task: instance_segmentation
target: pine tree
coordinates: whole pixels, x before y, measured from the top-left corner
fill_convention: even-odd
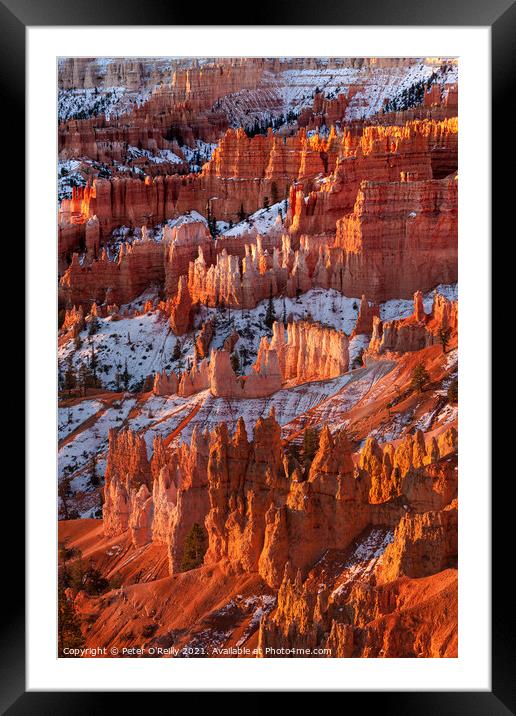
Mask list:
[[[89,323],[88,330],[88,335],[91,336],[95,335],[97,333],[99,326],[99,322],[97,316],[93,315],[92,315]]]
[[[127,360],[125,360],[124,370],[122,373],[121,377],[123,386],[126,391],[128,390],[130,378],[130,374],[128,370]]]
[[[289,461],[289,473],[296,467],[302,465],[301,449],[298,443],[290,441],[287,446],[285,451]]]
[[[230,359],[231,365],[235,374],[238,375],[240,372],[240,363],[239,359],[238,354],[237,352],[233,352],[230,357]]]
[[[447,391],[447,399],[450,404],[456,404],[458,401],[458,380],[456,379],[449,384]]]
[[[242,202],[238,213],[238,218],[239,222],[240,222],[244,221],[247,217],[246,213],[245,213],[243,204]]]
[[[68,501],[69,496],[70,498],[71,492],[70,486],[71,478],[69,477],[63,477],[58,485],[58,495],[61,501],[62,509],[64,516],[66,520],[70,519],[70,511]]]
[[[188,571],[196,568],[202,565],[207,546],[207,536],[205,531],[198,523],[194,523],[185,541],[181,567],[181,571]]]
[[[140,393],[144,391],[144,382],[145,382],[143,377],[140,378],[135,380],[132,384],[130,389],[132,393],[136,394]]]
[[[77,379],[75,370],[73,364],[73,359],[71,353],[66,360],[66,368],[64,376],[64,389],[68,391],[69,395],[71,392],[77,385]]]
[[[363,362],[363,356],[364,350],[362,347],[354,359],[351,366],[352,370],[362,367],[364,363]]]
[[[97,387],[99,382],[97,377],[98,359],[97,355],[94,348],[93,344],[91,345],[89,367],[92,375],[93,381],[93,387]]]
[[[444,327],[440,329],[439,334],[439,339],[442,346],[443,352],[444,353],[446,353],[447,346],[448,346],[451,334],[451,332],[449,328],[444,328]]]
[[[65,591],[66,587],[62,573],[58,578],[58,654],[60,657],[65,656],[73,656],[73,654],[65,653],[65,649],[79,649],[84,646],[85,641],[80,628],[80,623],[74,609],[73,604],[66,595]]]
[[[97,467],[98,458],[96,453],[93,453],[90,459],[89,472],[89,477],[91,485],[95,487],[100,484],[100,478],[98,474]]]
[[[105,593],[109,587],[108,581],[103,577],[101,573],[94,565],[93,561],[91,559],[87,568],[82,577],[82,587],[88,595],[95,596]]]
[[[273,324],[276,320],[276,316],[275,312],[274,303],[272,295],[272,287],[271,287],[265,319],[265,325],[270,329],[272,329]]]
[[[216,238],[217,232],[217,226],[215,217],[213,215],[211,207],[211,200],[208,200],[206,207],[208,228],[212,237],[212,238]]]
[[[304,429],[303,440],[303,455],[305,464],[305,468],[309,468],[319,447],[319,430],[316,428],[308,427]]]
[[[116,366],[115,379],[115,389],[118,393],[121,389],[122,385],[122,377],[121,368],[122,368],[121,364],[117,364]]]
[[[87,389],[91,388],[96,386],[97,381],[89,365],[83,363],[80,367],[78,373],[78,384],[82,395],[86,395]]]
[[[415,367],[412,373],[411,380],[411,386],[413,390],[417,390],[417,392],[421,393],[429,382],[430,381],[430,377],[424,365],[420,361]]]
[[[179,343],[180,342],[176,340],[173,351],[172,355],[172,359],[175,360],[179,360],[181,357],[181,347]]]

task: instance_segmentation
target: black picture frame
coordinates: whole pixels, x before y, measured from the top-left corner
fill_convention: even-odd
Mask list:
[[[8,197],[10,214],[16,217],[16,262],[19,267],[25,210],[21,174],[24,156],[21,140],[9,142],[6,138],[20,133],[25,113],[25,31],[27,26],[126,25],[154,26],[161,25],[192,25],[191,19],[202,14],[203,26],[226,25],[225,19],[236,20],[241,25],[270,25],[491,26],[492,45],[492,176],[498,176],[507,160],[507,141],[512,142],[505,131],[513,68],[516,31],[516,8],[512,0],[435,0],[425,3],[416,3],[409,0],[373,0],[338,3],[334,0],[320,0],[315,4],[300,0],[287,2],[264,0],[255,6],[234,7],[230,5],[205,7],[196,15],[187,4],[177,5],[165,0],[73,0],[0,0],[0,83],[3,102],[2,122],[4,126],[2,154],[6,170],[11,177],[12,195]],[[399,716],[407,714],[487,714],[494,716],[514,713],[514,675],[516,671],[508,616],[513,613],[513,597],[501,565],[508,559],[510,544],[503,539],[503,525],[511,523],[512,506],[506,495],[503,475],[493,482],[492,555],[493,586],[492,601],[492,690],[474,692],[367,692],[367,707],[377,707],[386,713],[393,711]],[[0,708],[2,713],[19,714],[94,713],[110,704],[120,708],[121,693],[25,691],[25,614],[23,533],[18,526],[19,532],[4,555],[3,576],[9,580],[8,599],[10,607],[2,611],[0,666]],[[502,221],[507,208],[512,206],[509,190],[513,194],[513,181],[497,183],[496,192],[492,192],[492,219]],[[9,485],[9,502],[18,506],[24,504],[24,485],[19,471]],[[364,692],[347,692],[344,703],[348,710],[352,699],[363,706]],[[149,695],[131,692],[131,709],[139,709]],[[493,331],[498,323],[493,315]]]

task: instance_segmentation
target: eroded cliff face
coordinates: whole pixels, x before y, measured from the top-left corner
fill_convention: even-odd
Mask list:
[[[271,295],[297,296],[313,287],[332,288],[348,296],[365,294],[370,301],[379,302],[394,296],[407,298],[417,290],[429,290],[446,277],[446,283],[457,280],[457,178],[452,176],[442,180],[410,181],[403,175],[403,181],[377,182],[361,182],[353,212],[337,220],[335,237],[315,238],[302,234],[294,251],[290,238],[284,235],[267,251],[259,237],[251,246],[246,246],[244,259],[228,254],[225,247],[217,256],[214,264],[209,264],[201,253],[189,267],[189,289],[193,299],[211,305],[225,304],[236,307],[250,308]],[[309,212],[312,194],[306,202],[298,191],[299,196],[291,195],[289,212],[300,203]]]
[[[70,265],[60,280],[59,289],[60,303],[65,306],[80,305],[88,309],[94,301],[99,304],[117,303],[119,305],[129,302],[144,291],[152,281],[159,283],[164,281],[165,274],[163,258],[163,247],[157,242],[141,240],[128,245],[122,244],[116,260],[109,260],[106,249],[102,250],[99,258],[90,264],[81,263],[78,254],[74,254]]]
[[[303,582],[299,572],[290,577],[288,568],[279,591],[277,608],[273,614],[264,618],[260,624],[259,641],[259,654],[264,657],[298,657],[308,653],[311,657],[358,658],[371,658],[414,657],[425,658],[456,657],[458,642],[456,626],[457,612],[457,571],[452,568],[415,580],[402,577],[384,585],[375,585],[373,580],[349,585],[344,582],[333,592],[324,584],[318,584],[317,577],[329,578],[323,566]],[[347,569],[352,572],[353,564]]]
[[[191,442],[187,449],[180,449],[167,452],[161,438],[154,440],[152,461],[148,462],[145,450],[145,442],[129,430],[110,434],[110,440],[103,512],[104,530],[106,535],[121,535],[128,529],[134,548],[153,542],[167,547],[170,574],[180,570],[183,557],[185,539],[195,523],[202,525],[209,506],[206,474],[208,451],[207,436],[202,436],[199,431],[194,431]]]
[[[328,649],[319,656],[364,657],[433,657],[457,655],[456,595],[457,431],[434,422],[426,434],[417,429],[398,440],[379,442],[371,436],[357,453],[357,422],[347,435],[343,429],[323,427],[314,457],[308,464],[288,446],[296,431],[282,430],[274,415],[258,420],[251,440],[242,418],[232,436],[224,422],[204,435],[197,426],[190,439],[179,446],[175,440],[189,411],[196,412],[193,402],[176,429],[153,442],[152,453],[145,445],[145,433],[111,432],[106,474],[103,531],[93,558],[108,574],[105,562],[126,581],[123,591],[145,600],[152,614],[158,614],[169,597],[178,605],[178,592],[189,584],[204,600],[184,632],[186,642],[195,640],[201,614],[203,628],[219,633],[219,612],[235,632],[228,643],[255,643],[261,656],[284,656],[289,648]],[[85,619],[92,609],[102,615],[87,637],[116,645],[128,606],[112,591],[101,604],[79,593],[76,607]],[[182,573],[186,541],[195,523],[205,530],[208,545],[203,566]],[[182,389],[196,380],[210,380],[210,363],[205,359],[181,377]],[[261,608],[261,621],[250,616],[241,632],[231,619],[244,619],[250,597]],[[440,348],[432,345],[420,352],[435,377],[432,361],[447,362]],[[177,380],[173,373],[156,377],[156,394],[166,396]],[[156,638],[163,638],[175,623],[172,611],[157,620]],[[369,394],[374,415],[382,410],[378,390],[386,390],[378,378]],[[228,584],[224,596],[215,601],[212,590]],[[390,382],[400,380],[403,394],[403,378],[398,369]],[[434,410],[431,396],[425,399],[425,410]],[[401,368],[412,353],[396,358]],[[249,579],[255,592],[241,591]],[[306,414],[318,424],[317,410]],[[422,305],[417,299],[415,313],[421,316]],[[127,558],[114,560],[118,549]],[[429,424],[420,412],[417,421]]]
[[[180,275],[188,272],[188,289],[193,303],[198,301],[213,306],[222,303],[234,307],[251,308],[271,294],[294,296],[313,287],[333,288],[347,295],[366,294],[369,301],[382,301],[394,296],[407,297],[417,289],[428,290],[439,282],[454,282],[457,276],[457,180],[454,175],[441,180],[432,180],[428,146],[454,135],[455,126],[436,123],[416,123],[417,127],[367,127],[357,145],[355,137],[346,135],[338,141],[345,156],[327,182],[305,198],[303,190],[292,184],[286,226],[292,238],[283,233],[281,224],[264,238],[259,235],[219,239],[214,247],[207,237],[180,246],[177,240],[172,244],[167,263],[166,288],[169,295],[173,295]],[[217,177],[219,171],[236,174],[232,185],[242,187],[240,173],[254,173],[248,147],[253,143],[278,142],[276,135],[254,137],[251,141],[243,132],[230,133],[231,140],[223,143],[202,174]],[[364,167],[363,176],[375,177],[375,181],[359,181],[356,177],[361,160],[367,163],[378,157],[390,167],[387,172],[369,165]],[[403,169],[388,156],[399,157],[399,147],[406,144],[415,151],[404,154],[416,163]],[[244,149],[231,151],[237,158],[227,158],[226,144],[243,143]],[[327,144],[337,142],[330,132]],[[199,254],[192,255],[191,247],[199,248]]]
[[[350,443],[342,430],[332,435],[327,426],[322,430],[318,450],[306,474],[286,459],[279,425],[272,414],[256,423],[253,440],[249,442],[242,418],[232,438],[223,423],[207,436],[195,429],[190,444],[166,450],[160,438],[155,440],[153,457],[149,464],[143,439],[128,431],[110,435],[104,506],[104,529],[108,535],[120,534],[129,528],[134,546],[154,541],[167,544],[172,572],[180,567],[185,538],[194,523],[205,524],[209,541],[204,563],[219,564],[231,573],[257,572],[269,586],[279,588],[284,579],[286,563],[304,578],[328,550],[347,550],[366,528],[374,526],[395,530],[392,544],[387,547],[378,572],[378,582],[389,582],[401,576],[416,577],[433,574],[449,566],[456,551],[456,535],[452,529],[457,482],[449,436],[442,439],[442,449],[432,440],[428,444],[420,431],[395,447],[389,444],[382,449],[372,438],[368,440],[355,467]]]
[[[142,501],[151,484],[151,471],[144,439],[136,434],[129,431],[118,433],[112,428],[109,434],[109,450],[105,476],[104,499],[104,531],[109,535],[122,533],[127,529],[132,518],[132,503],[139,494],[138,502]]]
[[[130,91],[140,91],[149,86],[153,86],[162,80],[170,76],[171,66],[175,64],[172,58],[137,58],[111,58],[106,62],[101,58],[75,57],[68,57],[59,59],[58,85],[61,90],[77,89],[103,89],[117,87],[123,87]]]
[[[291,190],[288,218],[289,230],[293,233],[319,234],[335,232],[336,222],[344,215],[352,212],[361,182],[365,181],[390,182],[399,182],[402,173],[407,179],[423,181],[433,178],[431,153],[442,146],[453,166],[452,171],[456,171],[457,123],[456,119],[442,122],[409,122],[402,126],[388,126],[382,125],[365,127],[361,133],[344,132],[340,140],[339,160],[333,173],[304,199],[303,192],[293,186]]]
[[[84,242],[87,222],[94,218],[98,222],[95,239],[91,230],[86,242],[90,246],[119,226],[139,227],[143,225],[153,226],[192,210],[211,215],[214,219],[236,222],[264,206],[289,198],[287,225],[294,237],[302,234],[334,236],[337,221],[352,211],[361,181],[398,182],[402,175],[409,180],[423,180],[453,172],[457,166],[457,120],[448,120],[441,122],[412,122],[402,126],[365,126],[362,133],[343,132],[338,135],[333,127],[326,139],[317,134],[307,137],[303,128],[292,136],[282,137],[272,132],[250,138],[242,129],[229,129],[200,173],[188,175],[148,176],[143,180],[116,176],[111,179],[95,179],[92,186],[75,189],[72,198],[63,200],[59,211],[60,255],[65,256]],[[225,242],[226,248],[240,256],[244,243]],[[433,173],[432,158],[436,154],[439,158],[440,170]]]
[[[99,304],[115,303],[119,305],[129,303],[151,285],[164,285],[169,295],[177,299],[166,308],[174,314],[170,321],[173,329],[175,325],[179,333],[184,332],[189,325],[188,309],[178,311],[178,306],[185,307],[190,298],[187,288],[185,275],[189,264],[200,250],[209,257],[211,253],[211,238],[204,223],[197,221],[188,221],[174,228],[165,227],[162,241],[154,241],[144,229],[142,238],[132,242],[120,244],[116,258],[111,260],[106,249],[102,249],[97,260],[79,259],[78,254],[74,254],[70,265],[60,279],[59,290],[60,302],[65,306],[82,306],[88,309],[94,301]],[[184,284],[179,292],[181,275]]]
[[[146,177],[144,181],[132,178],[95,179],[93,187],[79,188],[71,199],[63,199],[58,216],[64,251],[72,242],[73,232],[69,225],[79,226],[93,216],[97,216],[104,237],[119,225],[138,227],[143,224],[153,226],[174,217],[193,210],[206,215],[208,204],[211,214],[219,220],[238,222],[241,214],[248,215],[263,207],[267,203],[272,204],[287,198],[290,184],[294,181],[310,182],[315,176],[333,170],[339,148],[334,132],[326,141],[316,136],[307,138],[303,130],[291,137],[280,137],[270,132],[266,135],[256,135],[250,139],[242,128],[236,130],[228,129],[209,160],[200,173],[183,176],[176,174],[166,176]]]
[[[273,333],[270,343],[265,336],[261,340],[256,361],[247,375],[237,375],[231,363],[231,353],[240,336],[236,332],[225,341],[224,349],[211,351],[210,359],[194,360],[192,367],[186,370],[178,377],[173,371],[169,375],[165,372],[154,374],[153,392],[157,395],[178,395],[185,397],[209,388],[214,397],[233,399],[256,399],[272,395],[285,385],[298,385],[310,381],[320,381],[335,378],[347,372],[349,364],[348,340],[345,333],[311,322],[300,321],[288,324],[286,332],[282,323],[274,322]],[[187,316],[187,311],[179,299],[177,312],[179,316]],[[170,321],[175,316],[173,307]]]
[[[359,308],[359,312],[355,326],[351,335],[351,338],[360,335],[370,335],[373,330],[373,326],[374,318],[379,316],[380,309],[378,304],[369,301],[364,294],[362,295]]]
[[[118,148],[130,145],[151,149],[174,138],[191,147],[198,138],[211,142],[217,141],[229,125],[250,125],[268,115],[277,119],[289,112],[299,113],[299,126],[312,128],[339,122],[371,110],[370,103],[379,111],[378,95],[387,97],[415,63],[413,59],[393,58],[392,64],[383,66],[376,58],[336,58],[322,62],[314,58],[215,58],[202,62],[186,58],[116,58],[100,61],[90,58],[66,58],[60,62],[59,75],[60,89],[66,91],[96,90],[100,97],[116,88],[122,89],[122,99],[109,111],[97,110],[89,117],[61,122],[59,130],[60,156],[89,156],[100,161],[110,160]],[[429,89],[422,108],[456,111],[456,84],[446,82],[443,92],[438,83]],[[297,91],[287,103],[282,92],[293,81]],[[317,85],[322,83],[332,85],[327,98]],[[370,96],[364,90],[371,81],[376,87],[376,93]]]
[[[444,296],[435,293],[431,312],[427,315],[424,310],[422,293],[418,290],[414,295],[414,312],[409,318],[382,322],[378,316],[373,317],[372,337],[366,355],[372,356],[394,352],[418,351],[428,346],[441,343],[444,350],[448,345],[455,346],[457,341],[458,321],[458,302],[449,300]]]
[[[295,295],[287,262],[292,261],[294,256],[286,236],[281,249],[275,248],[272,255],[264,251],[259,237],[256,244],[245,247],[245,256],[242,261],[235,255],[229,255],[225,247],[217,254],[215,263],[209,265],[202,251],[190,265],[188,273],[188,286],[193,302],[198,301],[209,306],[224,305],[237,308],[250,308],[271,295],[275,296],[283,289],[291,295]],[[306,271],[306,285],[308,286],[310,282]],[[296,269],[296,276],[300,273]]]
[[[395,449],[388,444],[384,450],[369,440],[360,456],[358,475],[366,476],[370,486],[368,524],[357,539],[342,537],[314,561],[307,572],[291,561],[286,562],[279,590],[277,609],[260,622],[259,644],[262,656],[295,656],[293,649],[308,649],[310,654],[338,657],[376,657],[403,656],[435,657],[456,655],[457,641],[456,623],[457,557],[457,541],[456,466],[444,467],[442,463],[453,458],[439,458],[437,453],[425,456],[425,438],[420,433]],[[441,616],[438,629],[428,623],[429,613]],[[394,491],[384,490],[390,476],[400,483]],[[421,606],[422,593],[426,604]],[[380,503],[375,500],[382,493]]]
[[[441,180],[388,182],[390,183],[362,182],[353,212],[338,221],[335,245],[343,249],[345,258],[342,292],[346,295],[356,295],[361,290],[371,299],[379,301],[387,299],[395,289],[400,297],[408,297],[418,290],[428,291],[446,276],[446,282],[455,282],[457,278],[457,178],[454,176]]]
[[[98,117],[70,120],[61,124],[59,134],[59,149],[61,157],[88,156],[98,161],[112,160],[117,148],[121,152],[129,145],[152,150],[170,148],[172,139],[178,139],[185,144],[192,145],[197,137],[209,142],[216,141],[229,124],[225,113],[213,106],[217,99],[248,86],[254,87],[262,75],[261,59],[243,64],[238,61],[222,61],[208,66],[180,67],[180,61],[176,63],[159,84],[160,77],[149,77],[149,85],[153,86],[149,98],[136,102],[118,117],[108,118],[103,114]],[[113,63],[108,65],[108,73],[119,76],[113,86],[123,83],[124,77],[131,76],[131,82],[124,85],[129,91],[135,87],[133,76],[144,74],[144,69],[136,61],[132,67],[121,61],[118,70]],[[72,67],[66,67],[63,82],[65,89],[72,81],[87,88],[92,80],[90,66],[84,70],[79,62]]]
[[[262,353],[268,350],[275,350],[278,356],[279,366],[284,381],[292,380],[298,383],[314,380],[322,380],[336,377],[347,372],[349,363],[348,339],[344,331],[338,331],[316,324],[304,321],[287,323],[286,332],[282,323],[274,322],[273,327],[273,335],[269,345],[265,337],[262,341],[258,358],[259,363]]]

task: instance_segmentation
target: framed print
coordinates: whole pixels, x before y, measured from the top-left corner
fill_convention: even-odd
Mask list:
[[[511,713],[511,685],[507,637],[496,616],[504,613],[503,595],[491,590],[492,553],[506,559],[506,547],[491,530],[492,503],[490,413],[491,217],[502,194],[490,196],[492,94],[495,132],[512,69],[507,56],[514,30],[514,7],[508,2],[481,8],[441,3],[416,11],[406,3],[337,9],[322,2],[314,25],[306,7],[280,7],[228,26],[208,12],[205,25],[190,25],[182,10],[163,10],[160,3],[67,7],[52,3],[2,2],[5,93],[16,138],[26,112],[27,358],[26,611],[9,620],[2,663],[6,712],[93,710],[100,691],[345,691],[380,699],[405,713]],[[11,168],[23,164],[23,139],[6,145]]]

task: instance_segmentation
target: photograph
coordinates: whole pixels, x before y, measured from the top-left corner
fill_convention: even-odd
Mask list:
[[[59,659],[172,658],[458,659],[459,652],[458,579],[459,321],[458,176],[460,57],[392,56],[305,56],[61,56],[57,58],[56,156],[57,264],[56,309],[57,467],[55,479],[57,612],[56,654]]]

